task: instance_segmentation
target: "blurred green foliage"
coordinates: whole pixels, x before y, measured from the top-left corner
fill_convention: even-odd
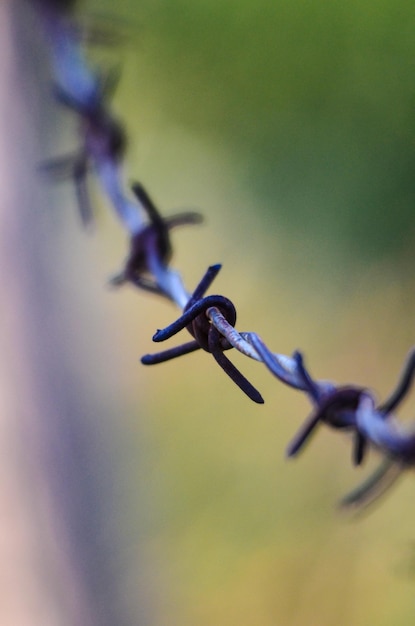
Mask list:
[[[169,1],[123,0],[116,8],[128,23],[137,22],[136,40],[146,59],[147,73],[158,86],[152,96],[160,103],[168,119],[198,134],[216,135],[237,154],[253,192],[262,202],[264,218],[276,227],[284,227],[292,234],[302,229],[318,239],[331,241],[333,250],[346,247],[356,257],[365,260],[381,255],[397,255],[413,246],[415,205],[415,81],[415,6],[407,0],[372,0],[345,2],[299,1],[201,1],[181,0]],[[110,2],[95,2],[96,8],[112,10]]]

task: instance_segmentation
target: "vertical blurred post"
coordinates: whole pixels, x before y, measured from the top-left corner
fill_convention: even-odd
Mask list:
[[[51,215],[60,208],[50,206],[50,195],[34,171],[41,155],[42,131],[54,118],[47,74],[47,63],[41,35],[30,4],[22,0],[1,0],[0,7],[0,412],[0,620],[1,626],[117,626],[139,622],[126,618],[120,591],[122,567],[116,529],[114,497],[117,482],[113,479],[111,429],[102,408],[111,390],[111,382],[103,379],[104,399],[98,402],[96,391],[88,392],[88,382],[77,376],[73,355],[77,350],[82,361],[82,340],[74,333],[66,337],[64,306],[77,295],[57,283],[67,279],[53,234]],[[79,306],[79,321],[82,326],[82,306]]]

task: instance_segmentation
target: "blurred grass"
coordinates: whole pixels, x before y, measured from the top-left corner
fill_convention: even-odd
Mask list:
[[[238,329],[258,331],[275,351],[286,353],[302,348],[313,373],[318,377],[373,386],[383,397],[393,386],[413,338],[415,299],[413,290],[415,191],[414,97],[415,7],[410,2],[261,2],[119,1],[116,8],[108,1],[87,0],[84,9],[109,14],[114,11],[133,37],[126,49],[93,52],[94,57],[109,63],[122,59],[123,75],[113,106],[126,122],[130,138],[128,174],[144,183],[165,213],[180,207],[200,208],[208,218],[205,227],[175,233],[175,267],[181,270],[190,290],[210,263],[225,264],[214,288],[234,300],[239,312]],[[353,523],[336,513],[333,503],[368,471],[350,469],[350,447],[333,433],[321,433],[300,460],[284,461],[284,447],[310,408],[302,397],[282,387],[258,365],[236,355],[231,355],[267,399],[264,407],[251,406],[204,353],[152,369],[141,368],[131,357],[152,350],[150,336],[177,314],[171,305],[126,289],[109,297],[126,366],[121,377],[132,408],[123,426],[131,433],[129,454],[141,458],[139,473],[130,459],[130,495],[155,572],[152,584],[158,588],[159,624],[264,626],[408,624],[413,615],[413,485],[409,476],[372,514]],[[99,244],[105,274],[125,254],[124,242],[112,223]],[[151,496],[151,510],[139,511],[142,489]],[[131,549],[132,580],[140,571]]]

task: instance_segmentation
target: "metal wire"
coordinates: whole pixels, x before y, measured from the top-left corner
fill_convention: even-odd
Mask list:
[[[367,504],[386,490],[403,470],[415,465],[415,430],[403,429],[393,414],[411,387],[415,372],[415,350],[411,351],[396,390],[377,408],[371,390],[357,386],[339,386],[327,381],[315,381],[306,368],[302,354],[296,351],[291,357],[272,352],[257,333],[236,331],[236,308],[230,300],[220,295],[204,296],[221,268],[219,264],[210,266],[192,294],[188,294],[179,273],[170,266],[173,252],[169,231],[176,226],[201,223],[200,214],[190,212],[164,218],[140,183],[134,184],[130,194],[124,182],[123,168],[126,150],[125,127],[112,115],[109,100],[118,78],[91,68],[85,57],[81,40],[71,14],[74,2],[54,2],[50,0],[33,0],[33,4],[38,8],[50,46],[56,99],[79,118],[81,146],[77,154],[51,160],[44,167],[50,174],[61,178],[69,175],[75,182],[80,213],[84,224],[89,224],[94,217],[89,202],[86,180],[89,173],[94,173],[130,238],[130,250],[122,269],[111,281],[114,286],[127,282],[141,289],[167,298],[182,310],[182,314],[169,326],[156,332],[153,338],[155,342],[165,341],[185,329],[191,334],[192,340],[158,353],[145,355],[141,360],[144,365],[154,365],[201,349],[211,354],[219,365],[250,399],[258,403],[264,402],[262,396],[223,353],[233,348],[264,365],[280,382],[306,394],[312,404],[312,412],[288,446],[287,456],[296,456],[321,425],[351,433],[353,440],[352,461],[358,465],[364,460],[369,447],[375,448],[384,456],[380,466],[363,484],[342,500],[343,507]]]

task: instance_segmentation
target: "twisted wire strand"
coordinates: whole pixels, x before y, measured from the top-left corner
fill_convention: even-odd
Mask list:
[[[221,268],[218,264],[209,268],[192,294],[187,293],[180,274],[170,266],[173,250],[170,239],[170,231],[177,226],[199,224],[202,220],[201,214],[189,212],[167,217],[162,216],[142,185],[135,182],[130,193],[126,191],[123,168],[127,144],[123,124],[110,112],[109,99],[119,77],[90,68],[86,59],[73,12],[76,7],[76,0],[31,0],[39,13],[49,44],[54,77],[54,92],[58,101],[79,118],[81,146],[77,154],[51,159],[44,168],[58,178],[71,177],[75,184],[80,213],[84,224],[88,225],[93,219],[87,187],[87,176],[92,171],[100,182],[103,191],[130,237],[130,249],[122,270],[110,281],[114,286],[128,282],[138,288],[167,298],[182,310],[182,315],[168,327],[155,333],[153,341],[165,341],[186,328],[193,340],[158,353],[145,355],[141,360],[144,365],[154,365],[202,349],[211,354],[219,365],[251,400],[263,404],[262,396],[223,353],[233,348],[248,357],[264,364],[271,374],[284,384],[307,395],[313,410],[287,448],[287,456],[297,456],[321,425],[351,433],[353,438],[352,460],[357,466],[363,462],[369,446],[376,448],[384,457],[376,471],[342,501],[343,506],[366,505],[386,491],[403,471],[415,464],[415,428],[403,428],[393,414],[410,389],[415,375],[415,350],[411,351],[397,387],[383,403],[377,407],[371,390],[354,385],[338,386],[328,381],[315,381],[306,368],[302,354],[296,351],[291,357],[272,352],[257,333],[236,331],[236,309],[231,301],[220,295],[204,296]]]

